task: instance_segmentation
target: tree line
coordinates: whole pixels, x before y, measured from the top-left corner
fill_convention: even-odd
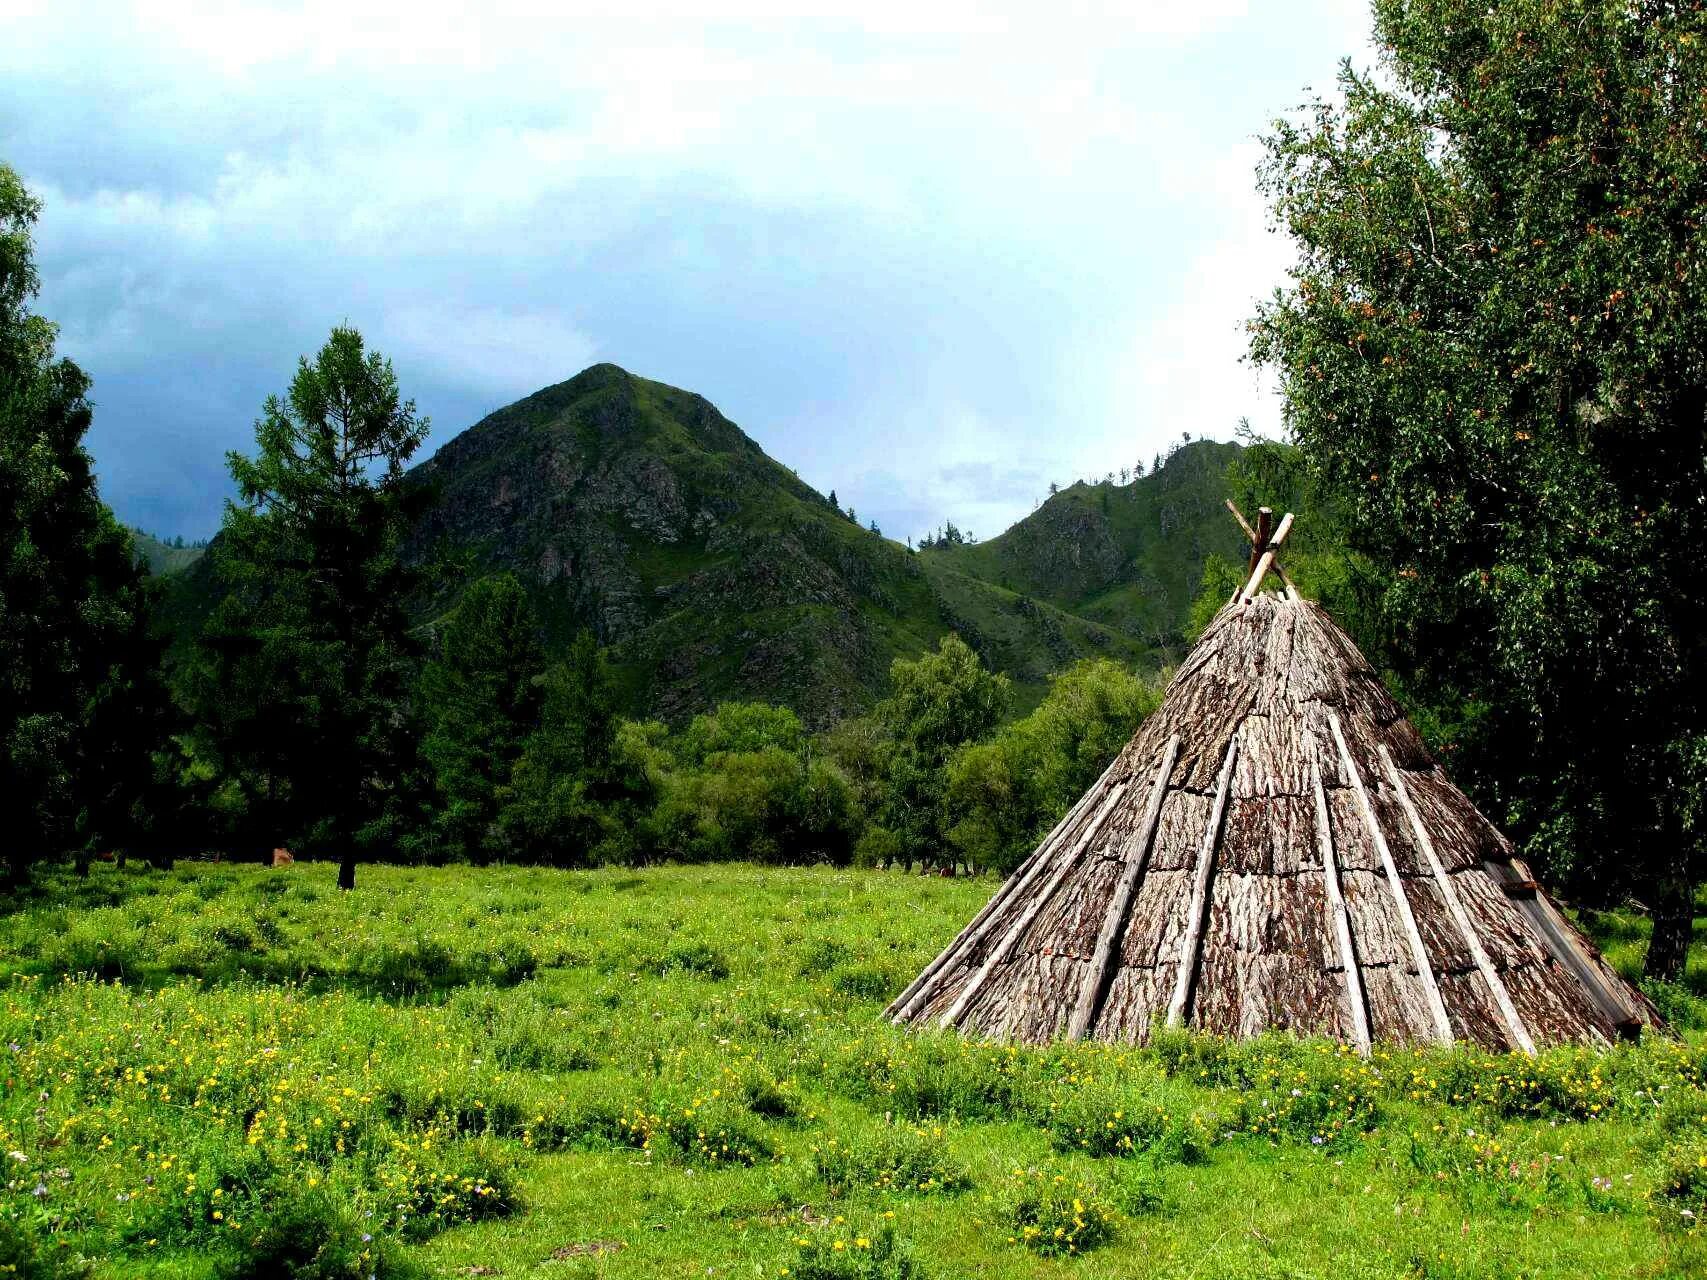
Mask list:
[[[1551,878],[1592,903],[1635,896],[1654,916],[1649,973],[1681,974],[1707,851],[1707,606],[1698,563],[1707,535],[1707,71],[1707,15],[1690,5],[1376,0],[1377,73],[1345,67],[1335,91],[1272,126],[1259,184],[1297,251],[1291,275],[1250,321],[1252,359],[1278,376],[1290,444],[1246,453],[1272,506],[1287,484],[1307,491],[1320,543],[1297,539],[1290,566],[1354,633],[1471,794]],[[1083,760],[1117,748],[1155,692],[1106,666],[1066,674],[1031,716],[1005,723],[1012,692],[958,641],[894,669],[894,691],[875,714],[814,736],[780,709],[726,706],[679,730],[621,718],[597,647],[583,639],[557,664],[532,650],[525,592],[501,580],[479,586],[428,636],[408,625],[399,541],[418,499],[400,477],[424,430],[384,361],[342,328],[257,423],[256,453],[230,459],[239,490],[214,553],[233,589],[204,630],[189,668],[168,683],[151,617],[156,595],[96,492],[81,439],[90,419],[86,377],[54,353],[52,327],[29,312],[33,202],[11,170],[0,169],[0,737],[16,812],[9,868],[42,854],[120,843],[156,852],[195,848],[208,820],[350,860],[364,856],[575,857],[823,856],[886,863],[945,857],[1001,868],[1094,773]],[[1236,570],[1211,562],[1196,622],[1203,623]]]
[[[15,880],[43,857],[91,858],[111,850],[159,864],[206,851],[267,858],[276,846],[340,862],[339,885],[350,889],[363,859],[564,864],[741,858],[1005,870],[1017,862],[1156,704],[1155,688],[1106,660],[1086,663],[1057,678],[1039,708],[1014,721],[1010,686],[952,634],[933,653],[893,664],[893,693],[871,714],[814,735],[786,707],[728,702],[680,727],[627,716],[606,656],[587,632],[551,661],[527,590],[509,574],[471,582],[450,615],[419,626],[405,611],[419,574],[400,554],[405,535],[434,495],[404,477],[428,430],[387,361],[344,325],[261,407],[252,450],[227,455],[236,490],[210,552],[222,595],[191,641],[169,662],[159,588],[100,499],[82,439],[91,421],[87,377],[53,352],[53,328],[26,308],[36,286],[29,232],[39,209],[11,170],[0,168],[0,534],[5,670],[0,717],[17,826],[5,862]]]

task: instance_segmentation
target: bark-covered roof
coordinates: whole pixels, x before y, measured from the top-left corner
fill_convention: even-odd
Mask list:
[[[1316,606],[1282,593],[1223,608],[1177,673],[1163,703],[1098,781],[955,941],[890,1007],[894,1020],[1030,1041],[1069,1035],[1138,1043],[1167,1023],[1241,1037],[1283,1028],[1359,1044],[1470,1041],[1498,1050],[1566,1041],[1608,1042],[1660,1018],[1643,996],[1618,976],[1550,901],[1507,841],[1444,774],[1352,641]]]

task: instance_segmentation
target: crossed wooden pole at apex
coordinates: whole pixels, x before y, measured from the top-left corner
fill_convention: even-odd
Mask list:
[[[1245,604],[1252,599],[1271,570],[1283,580],[1283,596],[1295,600],[1300,598],[1298,590],[1276,557],[1279,549],[1290,532],[1294,519],[1293,513],[1287,512],[1276,527],[1272,509],[1266,506],[1259,508],[1257,526],[1253,528],[1230,497],[1225,504],[1253,545],[1249,565],[1249,578],[1234,599],[1234,603]]]

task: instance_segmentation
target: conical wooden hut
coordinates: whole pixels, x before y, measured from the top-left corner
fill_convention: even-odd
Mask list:
[[[1257,594],[1291,519],[1287,516],[1274,539],[1262,536],[1251,581],[1216,617],[1173,678],[1163,703],[1099,779],[958,937],[889,1007],[894,1021],[1036,1042],[1062,1037],[1142,1043],[1160,1026],[1181,1026],[1243,1037],[1274,1028],[1332,1037],[1357,1045],[1471,1041],[1491,1049],[1529,1049],[1560,1041],[1609,1042],[1660,1022],[1650,1003],[1612,970],[1541,889],[1509,843],[1444,774],[1349,637],[1319,608],[1290,590]]]

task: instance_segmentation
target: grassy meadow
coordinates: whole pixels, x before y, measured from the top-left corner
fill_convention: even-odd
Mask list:
[[[982,904],[994,881],[733,865],[600,871],[364,867],[356,894],[339,894],[330,868],[187,864],[170,874],[98,865],[86,881],[51,872],[1,913],[0,1275],[130,1277],[711,1276],[912,1278],[1688,1276],[1707,1272],[1707,1042],[1692,995],[1668,993],[1685,1036],[1604,1053],[1557,1049],[1532,1060],[1466,1051],[1353,1055],[1327,1044],[1275,1038],[1241,1045],[1179,1035],[1143,1051],[1080,1045],[1033,1049],[903,1034],[879,1022],[879,1009]],[[1614,918],[1596,922],[1618,962],[1635,961],[1640,928]]]

